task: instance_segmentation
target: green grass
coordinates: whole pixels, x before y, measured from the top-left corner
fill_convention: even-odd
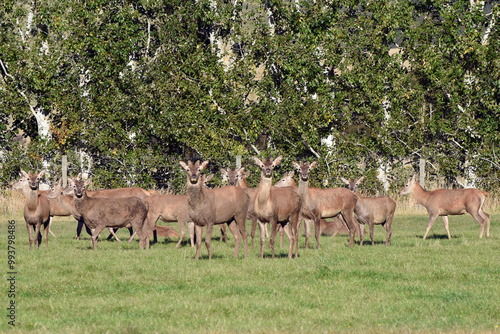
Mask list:
[[[236,332],[265,333],[273,332],[298,333],[367,332],[371,333],[400,332],[408,333],[447,332],[500,332],[500,230],[497,223],[500,215],[492,215],[491,238],[478,240],[479,226],[470,215],[449,217],[452,240],[445,239],[445,231],[440,217],[425,241],[421,239],[427,222],[427,215],[396,215],[393,225],[392,246],[384,247],[385,231],[378,225],[375,229],[375,247],[369,242],[349,248],[347,236],[321,237],[321,249],[304,249],[304,237],[299,238],[299,259],[287,259],[287,239],[283,249],[278,249],[276,259],[272,260],[266,241],[265,259],[259,259],[259,247],[249,248],[249,257],[243,260],[243,248],[238,259],[233,258],[234,240],[231,234],[229,244],[218,242],[218,227],[212,242],[212,259],[208,261],[205,245],[199,262],[193,259],[195,250],[186,244],[175,250],[175,240],[162,240],[149,250],[141,251],[136,240],[132,244],[101,241],[96,252],[91,249],[88,235],[79,241],[73,239],[77,224],[72,218],[56,218],[52,229],[58,239],[50,238],[48,250],[43,244],[40,250],[29,251],[26,227],[21,214],[0,217],[1,231],[0,248],[4,250],[4,273],[7,277],[7,223],[13,218],[16,222],[16,331],[48,333],[138,333],[161,332],[189,333]],[[6,316],[2,316],[0,332],[10,331]],[[9,301],[6,288],[3,295],[5,315]],[[119,230],[119,236],[126,240],[128,230]]]

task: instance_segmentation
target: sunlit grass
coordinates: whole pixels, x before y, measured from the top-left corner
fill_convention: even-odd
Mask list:
[[[76,222],[71,218],[56,218],[52,228],[57,237],[49,239],[49,247],[30,252],[25,224],[20,213],[1,215],[0,226],[3,232],[0,244],[6,255],[8,220],[16,220],[16,276],[17,332],[70,333],[215,332],[250,332],[254,333],[283,332],[374,332],[497,332],[500,323],[500,242],[499,215],[492,215],[491,238],[478,240],[479,225],[468,215],[450,217],[451,240],[445,238],[445,230],[439,217],[426,240],[421,240],[428,220],[425,214],[397,214],[394,220],[391,247],[385,247],[385,229],[375,226],[375,247],[369,242],[349,248],[347,236],[321,237],[321,249],[304,249],[304,238],[300,238],[299,258],[289,261],[287,237],[283,249],[277,249],[277,258],[272,261],[266,241],[265,259],[259,259],[259,247],[249,248],[249,257],[243,260],[243,247],[238,258],[233,259],[234,239],[231,235],[228,244],[219,242],[217,231],[212,241],[212,260],[208,261],[205,245],[199,262],[193,259],[195,250],[186,243],[179,249],[175,249],[176,240],[162,239],[149,250],[141,251],[136,239],[132,244],[100,241],[96,252],[91,249],[88,235],[74,241]],[[11,329],[4,316],[0,331]],[[129,232],[120,229],[119,235],[125,241]],[[4,310],[10,300],[4,292]]]

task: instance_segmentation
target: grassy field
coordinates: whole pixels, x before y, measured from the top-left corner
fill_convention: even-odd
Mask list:
[[[15,220],[15,299],[8,296],[8,285],[3,292],[3,316],[0,331],[52,333],[138,333],[161,332],[186,333],[240,332],[259,333],[331,333],[335,332],[402,333],[446,332],[459,333],[500,333],[500,241],[499,214],[492,215],[491,238],[478,240],[479,226],[470,215],[450,217],[451,240],[445,239],[445,230],[439,218],[426,241],[422,240],[427,218],[426,214],[396,215],[393,225],[392,246],[384,246],[385,232],[379,225],[375,230],[376,245],[372,247],[370,242],[349,248],[347,236],[321,237],[321,249],[304,249],[304,238],[300,238],[299,259],[287,259],[287,240],[274,261],[270,257],[270,249],[266,246],[264,259],[258,259],[259,247],[249,248],[249,257],[243,260],[243,248],[238,259],[233,259],[234,239],[231,235],[228,244],[220,243],[216,231],[212,244],[212,260],[208,261],[206,249],[203,244],[201,260],[193,260],[195,250],[186,243],[179,249],[175,249],[175,240],[162,239],[149,250],[141,251],[136,239],[132,244],[101,241],[96,252],[91,249],[88,235],[80,241],[73,239],[77,223],[71,218],[56,218],[52,229],[58,239],[50,238],[48,249],[43,245],[39,251],[29,251],[27,232],[21,212],[0,215],[1,232],[0,247],[4,253],[3,275],[8,279],[7,245],[9,220]],[[7,308],[12,299],[16,304],[15,327],[10,327]],[[119,236],[126,240],[128,231],[120,230]]]

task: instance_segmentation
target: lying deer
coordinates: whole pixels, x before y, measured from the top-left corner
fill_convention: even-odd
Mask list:
[[[29,190],[25,200],[24,213],[24,217],[28,231],[30,250],[32,249],[32,245],[34,242],[39,249],[41,241],[40,231],[42,224],[44,229],[44,236],[47,248],[48,246],[48,236],[50,213],[50,207],[49,202],[46,196],[39,194],[38,189],[40,179],[45,174],[45,169],[38,174],[28,173],[21,169],[22,176],[28,180]],[[35,227],[35,236],[33,237],[31,225]]]
[[[147,216],[148,210],[147,205],[140,199],[136,197],[118,198],[95,198],[87,196],[86,187],[91,181],[91,179],[84,180],[75,180],[69,179],[69,185],[63,194],[68,194],[73,192],[75,199],[75,208],[81,215],[88,227],[92,229],[92,243],[95,250],[97,249],[97,237],[105,227],[117,228],[124,227],[131,225],[139,235],[140,243],[140,248],[143,249],[146,244],[147,233],[143,233],[143,226]]]
[[[186,191],[188,199],[189,215],[190,219],[194,222],[196,235],[196,250],[195,259],[199,258],[201,246],[202,230],[205,225],[207,228],[205,238],[205,244],[207,248],[209,260],[211,257],[211,252],[210,247],[212,231],[215,224],[223,224],[227,223],[235,238],[235,248],[234,257],[238,256],[241,240],[243,237],[245,258],[248,256],[247,239],[247,234],[245,226],[245,222],[248,206],[250,200],[247,194],[240,188],[233,186],[225,186],[220,188],[210,189],[204,187],[204,183],[201,177],[202,170],[205,169],[209,162],[208,159],[202,163],[199,161],[193,164],[190,160],[187,164],[182,161],[179,162],[181,166],[187,173],[187,180]]]
[[[254,161],[261,169],[261,178],[260,183],[257,189],[254,205],[254,212],[257,218],[259,224],[261,239],[260,257],[263,258],[264,238],[264,224],[267,223],[271,224],[271,232],[270,243],[272,251],[272,258],[275,258],[275,238],[279,224],[283,227],[289,239],[289,250],[288,257],[292,258],[294,244],[295,246],[295,257],[298,257],[298,224],[300,211],[302,202],[300,197],[296,191],[291,187],[286,187],[280,188],[272,186],[272,173],[275,167],[281,163],[282,155],[274,159],[265,159],[262,161],[258,158],[254,156]]]
[[[352,248],[354,241],[354,236],[356,232],[360,235],[359,225],[354,218],[354,209],[356,205],[357,199],[356,195],[351,191],[345,188],[335,188],[321,189],[308,186],[309,176],[310,172],[316,165],[316,160],[312,164],[300,162],[292,162],[298,172],[300,178],[298,191],[302,200],[302,209],[301,213],[304,219],[310,219],[314,221],[315,231],[315,235],[317,242],[317,249],[321,248],[319,240],[320,234],[320,218],[330,218],[341,214],[348,227],[350,235],[350,240],[349,244]]]
[[[418,203],[426,208],[429,214],[429,219],[423,239],[426,239],[428,233],[438,216],[442,216],[443,222],[449,239],[451,238],[449,230],[448,215],[460,215],[468,213],[479,223],[480,227],[479,238],[482,238],[486,221],[486,237],[489,237],[490,219],[490,215],[484,212],[482,208],[485,200],[485,196],[489,196],[489,193],[474,188],[464,189],[455,189],[451,190],[445,189],[439,189],[431,191],[424,190],[417,181],[417,173],[411,178],[409,178],[407,183],[404,188],[400,191],[400,195],[408,194],[412,194]]]
[[[370,227],[370,236],[373,246],[374,244],[374,224],[381,224],[385,229],[387,233],[386,240],[386,245],[389,246],[391,240],[392,230],[391,226],[396,207],[396,202],[387,196],[381,196],[372,198],[370,197],[363,197],[358,194],[358,186],[364,179],[364,175],[361,178],[348,180],[344,178],[340,178],[344,183],[348,185],[348,189],[357,194],[358,198],[354,211],[355,217],[360,224],[364,224],[361,226],[360,243],[362,246],[363,242],[363,225],[366,224]]]

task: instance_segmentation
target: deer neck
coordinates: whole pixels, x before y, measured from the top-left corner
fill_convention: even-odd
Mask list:
[[[303,202],[304,203],[305,203],[308,197],[308,180],[303,180],[301,177],[299,180],[298,193],[300,196]]]
[[[241,179],[238,184],[240,188],[244,189],[249,188],[247,183],[246,180],[247,179]]]
[[[200,180],[195,184],[190,183],[188,179],[188,181],[186,191],[188,198],[189,205],[192,207],[195,207],[201,203],[202,203],[205,196],[204,192],[204,188],[201,181]]]
[[[29,189],[26,199],[26,204],[25,202],[26,208],[30,211],[35,211],[37,207],[38,201],[38,191],[36,190]]]
[[[259,189],[257,195],[257,200],[259,207],[261,207],[267,204],[270,199],[271,196],[272,178],[266,178],[262,173],[261,178],[261,180],[259,185]]]
[[[418,182],[416,182],[413,189],[413,195],[416,200],[420,205],[424,205],[427,201],[430,195],[430,192],[423,189]]]

